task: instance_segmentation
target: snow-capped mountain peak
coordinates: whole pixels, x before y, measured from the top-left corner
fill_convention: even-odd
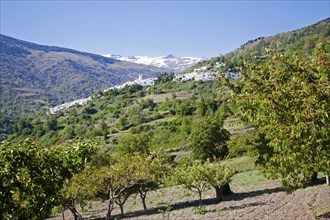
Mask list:
[[[205,59],[204,58],[196,57],[177,57],[171,54],[162,57],[140,56],[129,56],[127,57],[119,55],[108,54],[104,54],[103,56],[123,61],[133,62],[135,63],[149,65],[154,66],[171,69],[175,72],[179,72],[184,70],[194,65],[200,61]]]

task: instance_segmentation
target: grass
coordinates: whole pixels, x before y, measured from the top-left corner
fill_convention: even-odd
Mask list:
[[[245,156],[238,158],[234,158],[223,161],[222,164],[229,166],[230,168],[235,170],[239,172],[243,172],[253,170],[257,169],[256,168],[255,163],[255,159],[257,158],[246,156]]]
[[[231,185],[233,189],[234,189],[241,186],[256,186],[264,184],[267,179],[262,174],[259,170],[250,170],[252,171],[248,171],[236,174],[233,176]]]
[[[163,94],[154,94],[148,95],[142,98],[143,99],[148,99],[148,98],[153,100],[156,103],[160,103],[165,101],[167,99],[165,98],[172,99],[172,95],[169,93],[165,93]]]

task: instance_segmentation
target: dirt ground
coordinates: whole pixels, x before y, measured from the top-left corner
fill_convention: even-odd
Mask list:
[[[203,214],[195,214],[195,209],[198,203],[196,194],[184,189],[179,186],[165,188],[155,191],[149,193],[147,197],[148,210],[143,210],[139,197],[129,199],[125,206],[125,216],[120,218],[118,205],[113,211],[114,217],[118,219],[141,219],[145,220],[154,219],[178,219],[182,220],[187,219],[202,219],[200,220],[221,219],[225,220],[232,219],[254,219],[259,220],[263,219],[267,220],[288,219],[312,220],[313,219],[330,219],[330,188],[324,184],[308,187],[304,189],[300,189],[291,194],[286,194],[284,190],[280,187],[279,181],[264,180],[261,184],[254,185],[248,184],[232,187],[234,194],[227,197],[221,203],[217,203],[214,198],[215,192],[211,189],[207,191],[203,197],[203,202],[206,206],[206,212]],[[92,203],[88,212],[82,214],[85,219],[94,219],[103,220],[106,214],[106,203]],[[67,211],[65,213],[65,219],[73,219],[71,213]],[[58,214],[50,220],[58,220],[62,219],[62,214]]]

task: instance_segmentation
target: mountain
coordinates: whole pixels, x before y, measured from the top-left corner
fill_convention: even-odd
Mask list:
[[[169,70],[168,69],[122,61],[117,60],[94,54],[82,52],[70,49],[51,46],[45,46],[32,43],[10,37],[4,35],[0,35],[0,130],[8,130],[13,119],[23,115],[31,115],[41,111],[42,109],[61,104],[65,102],[87,97],[96,92],[127,81],[137,79],[139,75],[148,78],[157,76]]]
[[[266,53],[265,49],[273,49],[280,52],[289,53],[297,52],[302,54],[305,56],[311,56],[315,47],[320,43],[324,43],[326,52],[330,55],[330,18],[327,18],[312,25],[295,30],[277,34],[273,36],[265,37],[260,37],[253,40],[250,40],[237,49],[222,56],[216,57],[206,60],[200,62],[194,66],[189,68],[184,72],[192,72],[196,69],[204,66],[213,67],[218,63],[227,63],[225,71],[234,71],[235,67],[243,65],[244,61],[253,62],[261,62],[266,57]]]
[[[190,67],[203,60],[204,60],[204,58],[194,57],[177,57],[171,54],[166,56],[161,57],[139,56],[131,56],[125,57],[125,56],[109,54],[104,54],[105,57],[123,61],[127,61],[136,63],[141,64],[149,65],[158,67],[167,68],[174,71],[175,72],[179,72],[184,70]]]
[[[44,105],[51,106],[75,99],[86,97],[100,90],[135,79],[140,75],[144,77],[155,77],[169,69],[149,66],[117,60],[98,55],[73,50],[64,48],[49,46],[44,46],[12,38],[4,35],[0,35],[0,87],[1,95],[0,100],[10,106],[17,108],[23,107],[24,112],[33,112]]]

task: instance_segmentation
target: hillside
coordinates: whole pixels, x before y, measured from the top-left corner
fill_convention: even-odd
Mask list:
[[[91,219],[131,218],[136,219],[321,219],[329,218],[330,208],[328,202],[330,186],[320,186],[325,182],[330,185],[329,149],[330,123],[328,115],[330,99],[329,86],[330,61],[323,47],[318,47],[314,56],[309,52],[303,51],[299,54],[290,54],[298,50],[290,50],[268,56],[264,54],[225,56],[203,62],[203,66],[193,72],[203,75],[207,71],[214,71],[223,68],[230,75],[233,68],[241,66],[244,59],[257,63],[254,67],[238,73],[240,77],[228,77],[224,81],[181,76],[181,82],[174,73],[161,73],[153,83],[146,86],[130,83],[120,88],[99,91],[86,100],[69,108],[51,112],[42,111],[32,117],[21,117],[13,127],[13,134],[7,136],[7,140],[1,142],[0,181],[4,193],[0,194],[0,200],[5,201],[0,208],[0,219],[20,219],[27,216],[44,219],[53,215],[52,219],[67,219],[74,215],[76,219]],[[33,56],[34,52],[15,50],[23,56]],[[108,60],[110,66],[120,61]]]
[[[146,219],[151,220],[174,219],[190,220],[191,219],[199,220],[212,219],[223,220],[246,219],[259,219],[263,220],[276,219],[326,220],[330,218],[330,206],[327,200],[330,195],[330,190],[328,186],[322,185],[312,186],[289,195],[285,193],[278,180],[268,180],[256,170],[252,170],[235,175],[231,184],[235,194],[226,197],[223,202],[217,203],[214,198],[214,190],[207,190],[204,201],[205,207],[205,213],[199,213],[195,211],[198,201],[197,196],[181,186],[163,188],[149,192],[149,197],[147,200],[148,210],[142,210],[139,198],[129,198],[125,207],[127,211],[124,217],[120,216],[119,206],[114,209],[114,216],[120,219]],[[89,210],[82,210],[78,207],[85,219],[104,219],[107,204],[99,201],[89,201]],[[57,213],[48,220],[62,220],[63,213]],[[64,211],[65,219],[73,219],[72,213],[68,210]]]
[[[0,100],[0,105],[1,115],[7,115],[12,119],[20,115],[29,115],[37,113],[45,107],[55,106],[64,102],[86,97],[100,90],[106,89],[111,86],[135,79],[140,75],[147,77],[155,77],[168,70],[167,69],[154,67],[116,60],[93,54],[81,52],[64,48],[40,45],[12,38],[4,35],[0,35],[0,91],[1,95]],[[3,124],[11,124],[5,118]]]
[[[221,103],[217,97],[222,93],[216,91],[217,82],[211,82],[191,81],[181,82],[173,81],[164,83],[160,82],[150,87],[144,87],[137,85],[128,86],[122,90],[109,90],[105,92],[100,92],[94,95],[91,101],[85,106],[75,106],[66,111],[59,112],[54,115],[48,115],[44,112],[33,118],[21,118],[18,123],[14,128],[15,134],[11,136],[11,139],[24,139],[28,137],[35,139],[39,139],[43,145],[49,145],[80,137],[90,138],[99,140],[101,145],[106,149],[111,149],[118,140],[130,133],[148,132],[154,139],[154,146],[156,150],[161,143],[166,148],[178,147],[185,144],[185,140],[189,132],[189,127],[195,114],[203,114],[207,111],[211,114],[215,113],[218,109]]]
[[[313,52],[314,48],[320,43],[325,44],[327,53],[330,54],[330,17],[314,24],[300,29],[282,33],[267,37],[260,37],[256,39],[250,40],[235,50],[224,55],[206,60],[200,62],[194,66],[184,71],[185,72],[191,72],[195,69],[203,66],[207,66],[211,67],[216,65],[217,62],[223,62],[227,64],[225,70],[226,71],[233,71],[235,67],[243,65],[244,61],[253,62],[262,62],[266,52],[265,49],[273,49],[280,52],[289,53],[297,52],[309,57]]]

